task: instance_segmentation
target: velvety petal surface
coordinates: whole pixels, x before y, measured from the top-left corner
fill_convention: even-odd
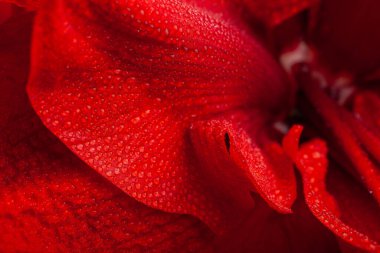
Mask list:
[[[220,231],[240,217],[233,215],[238,209],[228,205],[228,198],[216,193],[211,185],[220,185],[219,178],[212,178],[212,184],[202,178],[203,173],[199,160],[195,157],[189,135],[191,125],[197,121],[210,119],[233,110],[243,110],[248,118],[252,109],[265,112],[274,119],[280,117],[290,103],[293,90],[282,78],[282,73],[276,64],[239,21],[234,19],[222,5],[211,4],[207,1],[164,0],[148,1],[52,1],[38,12],[34,29],[31,72],[28,89],[31,102],[46,126],[86,163],[134,198],[148,205],[165,211],[195,215],[215,229]],[[268,172],[264,172],[261,180],[267,181]],[[272,205],[285,206],[282,200]],[[289,197],[286,201],[286,208],[290,209]],[[249,145],[243,139],[241,145]]]
[[[25,89],[28,71],[30,35],[32,16],[28,14],[17,18],[13,18],[0,26],[0,182],[0,252],[7,252],[177,252],[192,252],[209,251],[214,235],[198,220],[182,215],[168,214],[148,207],[134,200],[102,177],[73,154],[54,136],[44,126],[30,105]]]

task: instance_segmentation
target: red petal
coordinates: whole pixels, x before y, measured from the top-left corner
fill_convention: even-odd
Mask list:
[[[368,73],[378,69],[380,62],[380,52],[379,48],[380,40],[380,34],[377,29],[380,23],[380,17],[378,14],[380,10],[380,2],[372,0],[322,0],[317,29],[315,32],[315,40],[321,52],[326,64],[339,69],[344,69],[358,73]]]
[[[252,200],[250,195],[250,191],[257,191],[268,203],[272,207],[280,212],[285,213],[291,212],[291,207],[296,197],[296,182],[291,162],[283,152],[282,148],[274,142],[267,140],[260,146],[260,137],[267,134],[242,127],[241,123],[248,119],[239,118],[239,113],[234,113],[232,119],[225,119],[202,122],[195,124],[192,130],[192,139],[200,161],[204,166],[204,171],[208,174],[208,178],[217,179],[219,184],[218,192],[232,196],[229,205],[237,212],[241,212],[240,217],[243,212],[238,210],[237,206],[240,206],[248,211],[252,208]],[[259,129],[263,127],[258,114],[254,123],[250,122],[254,128]],[[232,206],[233,201],[238,202]]]
[[[362,233],[379,242],[380,240],[380,215],[379,217],[380,210],[379,206],[366,189],[362,187],[352,178],[336,168],[332,167],[328,174],[326,183],[328,191],[333,195],[340,210],[342,210],[340,218],[348,225],[354,228]]]
[[[293,16],[311,7],[316,5],[320,0],[270,0],[272,1],[264,0],[241,0],[246,3],[248,7],[255,17],[256,17],[262,21],[270,27],[275,26],[283,22]]]
[[[348,187],[341,184],[337,186],[332,184],[335,191],[339,189],[339,195],[340,205],[338,206],[335,199],[326,191],[325,178],[327,171],[328,162],[327,157],[327,147],[323,141],[317,139],[302,145],[296,156],[294,161],[301,173],[303,178],[304,190],[306,201],[313,214],[328,228],[348,243],[360,248],[371,251],[379,251],[380,247],[376,241],[369,239],[368,234],[373,236],[371,229],[364,229],[365,232],[371,231],[367,234],[362,232],[363,225],[367,226],[375,222],[375,227],[380,225],[378,216],[371,211],[378,209],[378,207],[364,198],[355,199],[351,197],[356,197],[357,192],[356,188],[352,196],[351,190],[342,192],[342,187]],[[353,219],[351,211],[357,212],[363,209],[363,206],[356,206],[352,208],[347,204],[347,200],[352,203],[356,201],[362,202],[360,204],[365,205],[369,208],[365,213],[369,212],[368,218]],[[294,141],[298,134],[292,129],[284,142],[289,143]],[[346,197],[347,192],[350,192],[350,197]],[[342,205],[349,209],[341,209]],[[343,221],[347,219],[349,223]],[[376,234],[376,239],[379,237]],[[359,230],[357,230],[359,224]]]
[[[28,68],[30,25],[33,19],[30,15],[21,17],[21,21],[14,20],[0,26],[0,181],[0,252],[90,252],[96,251],[105,252],[198,252],[207,250],[213,238],[212,234],[201,222],[183,215],[168,214],[147,207],[135,201],[100,176],[76,157],[45,128],[29,104],[25,89]]]
[[[303,126],[299,125],[293,125],[287,134],[284,136],[282,146],[283,144],[283,147],[288,156],[292,158],[293,160],[296,158],[298,151],[298,147],[300,140],[301,135],[303,130]]]
[[[202,179],[202,171],[195,163],[195,158],[190,155],[191,144],[186,137],[186,133],[193,122],[236,108],[260,108],[274,115],[282,111],[289,101],[291,91],[288,85],[282,82],[282,74],[270,57],[247,32],[242,26],[225,14],[221,15],[198,6],[209,6],[197,1],[161,0],[148,3],[144,1],[99,1],[94,2],[80,1],[62,1],[39,13],[35,26],[32,71],[29,87],[30,99],[46,126],[84,161],[131,196],[148,205],[166,211],[196,215],[215,228],[223,225],[229,218],[220,206],[224,199],[209,190],[208,182]]]
[[[357,247],[371,251],[380,251],[380,247],[377,242],[370,239],[364,234],[344,223],[337,212],[335,200],[332,197],[326,190],[325,182],[324,182],[327,169],[327,161],[326,154],[327,150],[323,142],[317,140],[303,145],[300,149],[296,163],[302,174],[303,178],[305,197],[306,195],[306,201],[314,215],[326,226],[334,232],[338,236],[347,242]],[[342,210],[343,214],[346,210]],[[372,222],[373,220],[368,221]]]
[[[322,91],[318,86],[315,80],[307,74],[300,74],[299,80],[306,95],[312,105],[322,117],[323,121],[328,123],[327,127],[330,131],[332,136],[336,138],[338,141],[339,148],[344,152],[356,171],[367,186],[369,190],[373,192],[376,199],[380,204],[380,170],[378,166],[370,157],[367,153],[371,149],[367,150],[363,149],[362,144],[372,145],[372,144],[363,140],[363,132],[361,131],[355,132],[355,126],[346,117],[347,112],[342,109]]]

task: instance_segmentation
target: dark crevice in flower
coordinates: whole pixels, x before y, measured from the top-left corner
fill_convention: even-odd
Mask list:
[[[226,148],[228,152],[229,154],[230,152],[230,146],[231,146],[230,142],[230,138],[228,133],[225,133],[224,138],[224,143],[225,141]]]
[[[290,141],[289,134],[296,141],[300,136],[300,129],[294,126],[285,138],[284,147],[302,173],[303,177],[306,200],[310,208],[317,218],[337,235],[347,242],[360,248],[372,251],[379,251],[378,236],[356,224],[352,225],[345,219],[336,203],[336,199],[326,191],[325,175],[329,170],[333,170],[332,165],[336,160],[341,164],[340,168],[344,168],[350,172],[358,184],[362,184],[370,194],[373,202],[379,201],[379,165],[378,161],[379,153],[379,144],[378,137],[365,126],[365,122],[360,122],[346,107],[351,104],[355,97],[355,87],[351,87],[346,83],[340,86],[339,79],[334,79],[328,71],[324,71],[319,65],[307,58],[299,57],[291,67],[290,76],[297,84],[299,88],[297,107],[302,114],[298,121],[305,125],[307,130],[311,129],[315,132],[309,132],[309,138],[322,137],[328,142],[332,156],[327,159],[327,147],[324,140],[314,140],[306,142],[302,145],[302,156],[297,150],[295,142]],[[343,89],[349,89],[348,93]]]
[[[295,70],[300,87],[306,96],[311,105],[321,117],[322,121],[324,122],[324,126],[330,134],[339,141],[340,145],[339,149],[341,149],[353,166],[356,172],[360,175],[361,179],[369,188],[369,190],[374,192],[377,199],[379,199],[379,195],[378,190],[380,178],[377,163],[373,163],[370,158],[371,153],[367,153],[363,145],[366,146],[366,142],[371,142],[369,147],[373,147],[376,137],[373,139],[369,138],[371,133],[364,129],[362,127],[346,110],[335,102],[326,94],[322,91],[321,86],[318,82],[319,80],[314,73],[308,66],[303,65],[296,70]],[[374,147],[373,149],[375,152],[379,149]]]

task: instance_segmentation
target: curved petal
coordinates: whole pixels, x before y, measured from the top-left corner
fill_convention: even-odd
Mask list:
[[[257,108],[277,115],[284,110],[293,91],[283,82],[281,71],[264,50],[238,22],[224,12],[205,9],[205,1],[163,0],[152,1],[53,1],[48,8],[40,11],[36,19],[32,60],[32,71],[28,88],[31,101],[46,126],[85,162],[131,196],[148,205],[165,211],[195,215],[220,232],[226,221],[237,218],[226,215],[223,209],[226,200],[210,192],[207,181],[202,180],[200,168],[194,163],[195,159],[189,154],[192,147],[186,135],[191,123],[200,119],[209,118],[235,108]]]
[[[203,170],[208,178],[213,179],[218,179],[219,187],[218,192],[221,194],[230,195],[231,199],[228,204],[237,212],[253,206],[252,199],[250,195],[250,191],[257,191],[268,204],[276,210],[283,213],[287,213],[291,212],[291,207],[296,197],[296,183],[291,161],[287,157],[283,152],[282,148],[275,142],[268,139],[261,141],[264,135],[269,135],[264,131],[258,131],[257,129],[264,128],[268,128],[259,121],[264,120],[258,115],[253,119],[244,119],[240,112],[235,112],[231,118],[224,118],[195,123],[192,128],[191,135],[193,143],[197,156],[204,167]],[[242,122],[250,121],[254,129],[247,129]],[[232,206],[233,201],[238,202]],[[241,205],[244,208],[236,208]]]
[[[328,165],[326,144],[322,140],[316,139],[302,145],[294,156],[293,149],[288,152],[293,155],[295,164],[302,174],[306,201],[310,209],[317,218],[327,227],[343,240],[359,248],[373,252],[380,252],[380,247],[377,241],[379,238],[378,228],[380,227],[380,222],[378,214],[378,207],[376,203],[363,196],[361,192],[351,186],[356,184],[347,184],[338,177],[338,181],[335,179],[331,185],[338,197],[333,197],[326,189],[325,179]],[[294,145],[299,138],[299,129],[293,127],[289,132],[284,142],[289,147],[294,147]],[[355,216],[365,210],[365,217],[361,217]],[[350,193],[350,198],[346,196],[348,188]],[[356,198],[360,195],[362,197]]]
[[[29,14],[0,26],[0,149],[0,252],[90,252],[96,251],[105,252],[180,252],[191,252],[208,251],[213,238],[211,231],[201,222],[187,216],[168,214],[149,208],[135,201],[95,172],[76,157],[53,135],[43,125],[29,103],[25,88],[28,73],[30,27],[33,17]]]
[[[327,175],[326,184],[328,191],[334,196],[335,200],[341,211],[341,219],[349,225],[364,234],[376,241],[377,243],[380,242],[380,208],[369,192],[362,187],[351,177],[343,172],[332,166]],[[349,245],[352,242],[348,241]]]
[[[358,177],[374,194],[375,199],[380,203],[380,169],[379,165],[376,161],[376,153],[379,153],[378,148],[374,147],[374,143],[379,142],[374,139],[370,140],[371,136],[371,133],[361,126],[355,120],[347,111],[339,106],[318,87],[318,82],[317,78],[312,76],[312,74],[307,72],[303,73],[299,72],[298,80],[310,103],[326,124],[323,125],[324,130],[331,136],[338,141],[337,146],[354,168],[353,174],[358,175]],[[375,155],[375,159],[372,159],[371,155]]]

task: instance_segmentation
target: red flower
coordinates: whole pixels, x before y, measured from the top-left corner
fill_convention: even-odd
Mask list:
[[[33,0],[14,2],[28,10],[0,3],[0,120],[1,124],[0,141],[0,250],[6,252],[94,252],[204,252],[358,252],[362,250],[380,253],[380,94],[376,85],[380,76],[380,34],[377,30],[379,5],[376,1],[256,0],[158,0],[122,1]],[[303,128],[305,132],[301,147],[297,147]],[[293,164],[299,173],[294,173]]]

